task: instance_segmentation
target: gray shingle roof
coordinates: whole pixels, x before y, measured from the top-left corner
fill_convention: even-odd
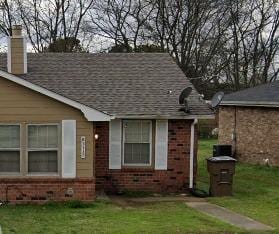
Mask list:
[[[201,101],[196,90],[193,90],[189,100],[190,114],[179,111],[180,106],[178,102],[178,98],[180,93],[184,88],[192,85],[187,79],[171,57],[167,54],[129,54],[125,53],[119,54],[72,54],[47,53],[43,54],[28,54],[28,74],[19,76],[20,77],[49,90],[93,108],[113,115],[122,116],[138,115],[167,116],[179,118],[184,118],[190,115],[212,115],[211,111],[205,103]],[[6,70],[6,54],[0,54],[0,69]],[[167,94],[170,89],[173,94]]]
[[[264,106],[266,105],[268,106],[274,104],[279,104],[279,81],[277,81],[270,83],[261,85],[251,88],[246,89],[226,95],[224,97],[221,103],[221,105],[231,104],[240,105],[240,104],[244,105],[246,104],[251,106],[256,105],[254,106],[260,105]]]

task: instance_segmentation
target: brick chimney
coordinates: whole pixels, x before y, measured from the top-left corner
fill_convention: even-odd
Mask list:
[[[11,37],[8,38],[8,49],[7,64],[8,72],[16,75],[25,74],[27,73],[27,59],[26,42],[25,38],[22,35],[22,26],[20,25],[16,25],[12,27],[12,33]]]

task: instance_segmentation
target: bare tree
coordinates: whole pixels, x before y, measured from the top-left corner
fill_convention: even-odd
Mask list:
[[[276,54],[278,53],[279,45],[279,36],[278,32],[279,22],[279,18],[278,3],[268,0],[239,1],[230,2],[230,11],[229,11],[231,23],[227,33],[232,35],[231,40],[227,40],[227,53],[223,54],[229,57],[227,65],[224,70],[227,82],[231,83],[235,90],[245,87],[255,86],[255,85],[272,81],[278,78],[278,66],[276,66]]]
[[[15,12],[14,8],[15,8],[13,3],[7,0],[3,0],[5,1],[0,2],[0,34],[7,36],[11,34],[11,28],[13,23],[15,23],[14,10]]]
[[[3,0],[0,15],[0,32],[2,36],[9,35],[12,24],[22,23],[28,36],[29,41],[35,52],[53,51],[48,48],[59,48],[58,51],[71,52],[84,51],[83,46],[90,48],[94,47],[95,51],[107,51],[112,47],[121,48],[121,52],[166,51],[173,57],[184,72],[202,92],[208,91],[208,87],[222,87],[227,86],[231,89],[237,90],[278,79],[279,39],[279,7],[277,2],[273,0],[170,0],[37,0]],[[97,41],[106,46],[96,46]]]
[[[124,47],[127,52],[131,52],[133,50],[137,50],[137,46],[145,43],[152,38],[150,38],[149,30],[146,29],[147,23],[150,19],[153,10],[155,5],[153,1],[141,0],[111,0],[107,1],[97,1],[94,6],[94,7],[90,12],[90,18],[92,22],[91,29],[92,30],[102,37],[110,40],[114,43],[114,47],[120,45]]]
[[[154,38],[157,39],[157,43],[163,48],[167,48],[167,51],[174,57],[181,68],[188,77],[192,78],[192,81],[197,85],[213,81],[218,82],[220,72],[227,62],[221,58],[221,54],[226,42],[223,36],[227,29],[228,25],[228,17],[226,17],[228,9],[223,1],[214,0],[210,1],[194,0],[178,0],[174,1],[162,0],[156,0],[156,10]]]
[[[36,52],[43,52],[50,44],[55,42],[58,39],[64,39],[71,38],[71,41],[75,41],[77,39],[81,32],[80,32],[83,25],[84,21],[83,21],[88,11],[93,4],[93,0],[52,0],[48,1],[38,0],[17,0],[17,5],[19,14],[22,21],[26,30],[28,37],[33,47]]]

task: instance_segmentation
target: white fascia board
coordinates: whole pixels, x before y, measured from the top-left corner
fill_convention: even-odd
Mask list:
[[[65,97],[49,90],[18,77],[14,75],[1,70],[0,71],[0,77],[2,77],[6,79],[28,88],[44,95],[52,98],[63,103],[73,107],[80,110],[88,121],[109,121],[115,117],[97,110],[89,107],[80,103]]]
[[[8,38],[7,43],[8,48],[7,57],[7,66],[8,72],[11,72],[11,40],[12,39]]]
[[[24,49],[23,53],[24,59],[23,57],[24,61],[24,74],[28,73],[27,72],[27,43],[25,38],[23,38],[23,49]]]
[[[274,102],[258,101],[222,101],[220,105],[221,106],[244,106],[265,107],[279,107],[279,102]]]
[[[114,117],[114,116],[109,115],[97,110],[86,106],[78,103],[80,105],[82,105],[81,109],[80,109],[83,113],[85,117],[88,121],[109,121],[115,118]]]
[[[115,118],[120,119],[214,119],[215,117],[215,115],[213,114],[211,115],[188,115],[183,116],[167,115],[115,115]]]

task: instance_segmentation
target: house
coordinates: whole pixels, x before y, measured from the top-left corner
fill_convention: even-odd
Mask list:
[[[219,144],[232,144],[236,157],[241,161],[254,164],[267,164],[279,166],[279,148],[278,144],[279,134],[279,80],[271,83],[261,85],[226,95],[222,101],[219,108]]]
[[[193,87],[170,56],[166,54],[53,54],[27,54],[24,38],[21,33],[21,27],[15,26],[13,30],[13,36],[9,38],[8,54],[2,54],[0,60],[0,200],[15,202],[74,199],[85,200],[94,200],[96,191],[117,192],[125,190],[163,192],[176,192],[185,191],[194,185],[196,166],[197,137],[195,123],[200,119],[213,117],[211,112],[194,89],[188,99],[189,113],[179,110],[178,96],[185,87]]]

